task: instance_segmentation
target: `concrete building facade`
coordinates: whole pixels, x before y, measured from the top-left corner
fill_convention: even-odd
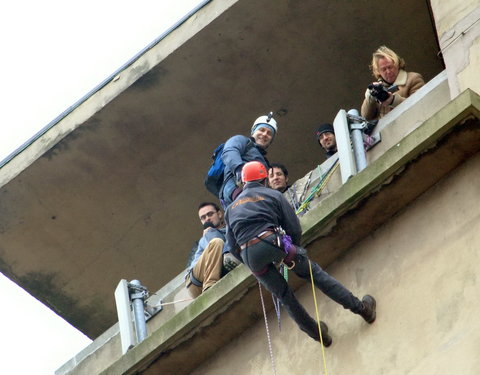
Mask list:
[[[370,79],[367,67],[372,50],[385,43],[404,55],[411,70],[422,72],[428,84],[380,121],[377,129],[383,140],[368,153],[368,167],[342,185],[338,176],[302,218],[303,242],[312,257],[357,295],[369,293],[378,299],[378,319],[372,326],[319,294],[319,316],[329,324],[334,344],[324,352],[329,374],[477,374],[479,365],[476,353],[480,340],[478,290],[480,216],[474,203],[478,194],[480,158],[480,7],[475,0],[388,3],[295,1],[208,1],[178,27],[149,48],[14,157],[4,163],[0,171],[2,212],[1,270],[96,340],[93,344],[58,370],[57,374],[267,374],[273,371],[256,280],[241,265],[196,300],[168,305],[148,322],[149,337],[122,356],[112,290],[120,279],[140,279],[154,292],[148,303],[184,300],[183,271],[187,249],[200,232],[195,216],[195,203],[208,198],[198,182],[208,166],[208,155],[217,143],[233,133],[246,133],[257,113],[273,109],[280,122],[279,136],[272,148],[271,161],[284,161],[299,181],[319,161],[317,144],[304,146],[319,119],[332,120],[338,109],[358,107]],[[321,347],[301,332],[285,313],[279,331],[269,295],[265,290],[274,364],[278,373],[322,373],[324,365]],[[292,276],[289,282],[312,315],[315,310],[310,286]],[[31,250],[32,238],[37,238],[37,252]]]

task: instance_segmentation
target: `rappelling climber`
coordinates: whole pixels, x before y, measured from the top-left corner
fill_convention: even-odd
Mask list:
[[[280,300],[288,313],[303,331],[315,340],[320,341],[318,325],[296,298],[276,266],[282,262],[300,277],[306,279],[310,278],[310,261],[314,285],[329,297],[354,313],[359,315],[368,323],[374,323],[376,316],[376,300],[368,294],[360,300],[316,263],[309,260],[306,249],[300,247],[301,229],[300,222],[292,208],[281,192],[266,187],[267,181],[267,170],[261,162],[253,161],[245,164],[242,171],[243,190],[228,208],[225,214],[227,229],[226,238],[232,252],[236,254],[251,271],[262,285]],[[327,325],[321,321],[320,327],[324,346],[329,347],[332,342]]]

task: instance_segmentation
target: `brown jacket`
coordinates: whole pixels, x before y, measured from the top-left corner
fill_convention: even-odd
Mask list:
[[[411,72],[407,72],[404,70],[400,70],[396,80],[394,83],[398,86],[399,90],[394,95],[394,99],[391,105],[385,106],[381,106],[374,98],[370,96],[368,88],[365,94],[365,98],[361,108],[361,115],[368,120],[373,120],[381,118],[401,103],[425,84],[425,83],[422,77],[419,73]]]

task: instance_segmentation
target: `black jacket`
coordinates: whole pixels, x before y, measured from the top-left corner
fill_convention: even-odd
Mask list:
[[[283,195],[278,191],[268,188],[257,182],[250,182],[245,186],[243,191],[237,198],[228,208],[225,214],[225,219],[227,226],[226,238],[231,249],[236,249],[241,245],[247,242],[266,230],[280,226],[285,230],[286,234],[290,235],[294,244],[299,245],[301,237],[301,227],[298,219],[293,209]]]

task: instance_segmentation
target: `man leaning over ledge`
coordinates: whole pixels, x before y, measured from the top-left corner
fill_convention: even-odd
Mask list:
[[[373,53],[371,67],[372,73],[377,81],[372,83],[366,91],[364,100],[361,109],[361,115],[370,121],[378,119],[384,116],[423,86],[425,82],[419,73],[405,71],[406,62],[392,50],[385,46],[381,46]],[[399,89],[394,91],[395,86]]]

